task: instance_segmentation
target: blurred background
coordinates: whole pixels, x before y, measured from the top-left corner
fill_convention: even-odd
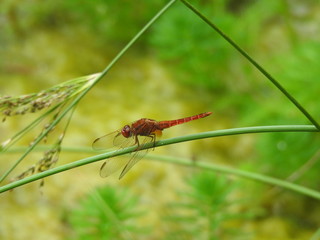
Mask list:
[[[46,239],[50,240],[71,239],[311,239],[320,226],[320,201],[285,190],[237,177],[154,161],[145,157],[119,182],[117,173],[108,178],[100,178],[99,171],[102,161],[45,178],[44,187],[35,182],[0,195],[0,239]],[[94,139],[143,117],[159,120],[170,120],[209,111],[214,113],[209,117],[163,131],[163,139],[206,131],[249,126],[289,124],[310,124],[306,118],[257,70],[223,39],[193,13],[178,1],[162,16],[87,95],[78,105],[66,134],[58,166],[96,154],[88,151]],[[73,0],[31,1],[1,0],[0,5],[0,95],[21,95],[40,91],[70,79],[102,71],[131,38],[167,3],[163,0],[153,1],[100,0],[92,1]],[[198,9],[219,27],[270,73],[319,121],[318,99],[319,95],[320,5],[317,0],[271,0],[267,1],[247,0],[203,0],[194,2]],[[171,145],[155,149],[150,154],[176,157],[224,165],[293,181],[307,187],[320,190],[319,135],[314,133],[269,133],[264,134],[233,136],[201,140]],[[0,126],[1,141],[5,141],[42,113],[8,117]],[[21,154],[19,151],[0,155],[0,173],[5,172]],[[35,152],[22,163],[6,181],[23,171],[40,159],[43,153]],[[26,136],[18,145],[27,146],[41,130],[42,126]],[[54,130],[59,134],[64,129],[62,125]]]

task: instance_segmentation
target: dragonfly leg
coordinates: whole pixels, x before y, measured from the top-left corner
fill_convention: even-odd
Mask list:
[[[135,151],[139,150],[140,146],[139,140],[137,135],[135,135],[135,144],[137,144],[137,149],[136,147]]]
[[[151,140],[153,143],[153,149],[152,149],[154,152],[156,139],[156,134],[151,134],[147,137],[149,137],[153,139]]]
[[[148,137],[152,139],[151,140],[150,142],[153,142],[153,151],[155,147],[156,134],[155,136],[155,134],[151,134],[147,136],[144,137]],[[139,140],[137,136],[135,136],[135,144],[137,144],[137,148],[133,151],[137,151],[140,150],[141,144],[140,146]],[[143,144],[144,146],[144,143]]]

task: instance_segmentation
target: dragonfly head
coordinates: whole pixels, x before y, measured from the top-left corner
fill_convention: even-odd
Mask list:
[[[121,134],[126,138],[130,138],[128,137],[132,136],[132,132],[130,126],[129,125],[125,125],[121,131]]]

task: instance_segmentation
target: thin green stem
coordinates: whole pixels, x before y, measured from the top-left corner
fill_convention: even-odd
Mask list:
[[[7,143],[3,146],[2,147],[0,152],[1,154],[8,151],[11,147],[17,141],[26,133],[35,127],[46,117],[52,113],[61,106],[62,103],[59,103],[47,111],[43,114],[28,125],[23,129],[12,136]],[[1,179],[0,181],[1,183]]]
[[[272,185],[286,189],[291,190],[298,193],[320,200],[320,192],[298,185],[284,180],[282,180],[264,175],[256,173],[223,166],[215,164],[202,162],[192,161],[180,158],[168,157],[153,157],[153,159],[158,160],[162,162],[166,162],[171,163],[188,166],[192,166],[204,169],[221,172],[223,173],[235,175],[241,177],[247,178],[253,180],[260,181],[260,182]]]
[[[243,134],[254,133],[279,132],[319,132],[314,126],[310,125],[281,125],[279,126],[264,126],[252,127],[240,128],[221,130],[206,132],[183,136],[162,140],[156,142],[155,146],[151,143],[145,145],[142,149],[152,148],[177,143],[195,140],[198,139],[210,138],[222,136],[226,136]],[[17,187],[49,176],[81,166],[91,163],[109,158],[126,154],[131,152],[135,150],[136,146],[126,148],[115,151],[108,152],[94,156],[86,158],[67,164],[42,172],[8,184],[4,186],[0,187],[0,193],[4,192]],[[319,195],[314,195],[316,196],[320,199]],[[262,182],[263,178],[260,179]]]
[[[47,129],[41,133],[34,141],[32,145],[28,148],[16,162],[14,166],[1,177],[0,182],[2,182],[12,171],[16,167],[34,148],[48,133],[59,123],[70,110],[76,106],[81,99],[90,91],[92,87],[100,81],[108,72],[114,65],[128,50],[143,34],[173,3],[177,0],[172,0],[164,6],[130,41],[116,56],[103,71],[100,75],[93,80],[92,84],[85,89],[77,96],[75,98],[70,105],[67,106],[50,125]]]
[[[319,240],[320,238],[320,228],[318,228],[316,232],[314,234],[310,239],[311,240]]]
[[[101,74],[95,82],[94,84],[100,80],[100,79],[106,75],[106,74],[112,67],[125,53],[144,33],[161,15],[165,13],[165,11],[169,9],[170,8],[172,4],[173,4],[178,0],[172,0],[164,6],[146,25],[132,38],[129,42],[117,55],[110,63]]]
[[[17,141],[27,132],[33,128],[39,123],[47,116],[53,112],[60,107],[64,103],[62,102],[61,102],[46,112],[22,130],[20,131],[11,138],[9,143],[1,150],[1,153],[4,153]],[[43,137],[40,140],[40,137],[44,134],[42,134],[34,141],[32,145],[28,147],[26,151],[24,153],[0,178],[0,184],[17,166],[29,153],[34,148],[36,144],[41,141]],[[36,141],[37,143],[35,144],[34,144]]]
[[[211,27],[219,34],[228,42],[238,51],[251,63],[268,79],[294,104],[309,120],[311,123],[315,125],[318,130],[320,130],[320,126],[318,123],[309,113],[291,94],[273,77],[259,64],[252,58],[239,46],[230,38],[223,32],[213,23],[207,18],[198,10],[186,0],[179,0]]]
[[[65,153],[97,153],[97,151],[92,149],[92,147],[61,147],[61,151],[62,151]],[[7,154],[12,154],[24,152],[27,148],[26,146],[19,146],[17,147],[13,147],[7,150],[6,153]],[[55,146],[53,145],[39,145],[34,148],[34,151],[41,152],[49,150],[53,148]]]

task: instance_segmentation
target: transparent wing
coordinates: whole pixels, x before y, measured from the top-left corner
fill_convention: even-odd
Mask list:
[[[92,148],[95,150],[104,150],[109,149],[114,147],[123,148],[128,147],[134,145],[134,139],[132,138],[126,138],[120,133],[122,132],[118,130],[113,132],[112,132],[102,136],[94,140],[94,141],[92,144]]]
[[[100,176],[104,178],[109,176],[115,172],[122,168],[126,165],[127,165],[130,159],[131,158],[126,157],[124,158],[115,158],[107,159],[102,165],[100,169]]]
[[[113,146],[120,148],[120,149],[125,148],[131,146],[133,146],[135,143],[135,141],[133,137],[125,138],[121,133],[121,132],[115,136],[113,140]]]
[[[117,147],[119,150],[123,148],[131,146],[135,144],[134,138],[130,137],[131,138],[126,138],[120,133],[122,132],[118,130],[113,132],[112,132],[102,136],[94,140],[92,146],[94,150],[104,150],[111,149],[115,147]],[[107,159],[102,165],[100,169],[100,176],[102,177],[106,177],[110,175],[126,165],[127,164],[129,160],[127,157],[124,161],[124,159],[118,159],[120,158],[115,159],[111,158],[112,159]]]
[[[149,136],[145,136],[139,138],[140,145],[138,149],[133,153],[133,155],[127,163],[123,169],[119,177],[120,180],[133,166],[147,154],[149,149],[139,150],[139,149],[143,148],[144,145],[148,143],[153,142],[154,138]]]
[[[140,160],[146,155],[149,149],[140,150],[144,145],[148,143],[153,142],[154,137],[148,136],[138,136],[139,142],[139,146],[132,154],[131,158],[121,159],[117,158],[117,159],[113,158],[107,159],[102,165],[100,169],[100,177],[108,177],[119,169],[124,168],[123,169],[119,177],[119,180]],[[96,139],[93,143],[93,148],[97,150],[104,150],[113,146],[118,146],[119,150],[126,147],[132,146],[136,143],[135,141],[135,137],[125,138],[119,130],[113,132]]]
[[[100,176],[103,177],[107,177],[121,168],[122,168],[127,165],[130,158],[124,158],[126,159],[120,158],[109,158],[111,159],[107,159],[102,165],[100,169]],[[121,146],[117,149],[119,150],[123,149],[123,148],[131,146],[135,144],[134,138],[130,137],[131,138],[126,138],[122,137],[125,141],[121,143]]]

